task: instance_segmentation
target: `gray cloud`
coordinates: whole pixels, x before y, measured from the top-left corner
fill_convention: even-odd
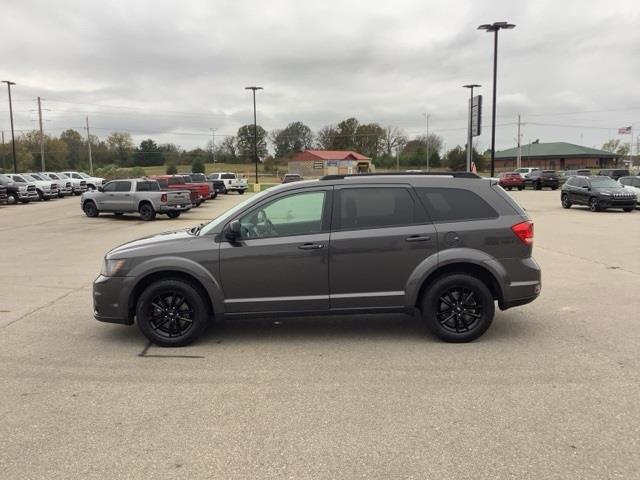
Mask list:
[[[520,112],[525,122],[523,140],[569,141],[599,146],[617,127],[636,122],[640,131],[640,95],[634,85],[640,69],[636,59],[640,45],[637,26],[640,9],[633,1],[512,2],[418,1],[385,2],[343,1],[313,3],[279,0],[267,2],[207,1],[159,2],[149,1],[79,2],[21,1],[4,6],[4,26],[0,33],[3,46],[2,76],[19,83],[14,90],[17,129],[34,128],[34,97],[45,97],[47,127],[53,134],[66,127],[80,128],[87,114],[100,137],[113,130],[130,130],[137,140],[149,135],[189,147],[206,144],[211,126],[228,135],[252,120],[251,97],[242,87],[256,83],[266,88],[258,94],[259,122],[267,129],[280,128],[292,121],[302,120],[315,129],[354,115],[364,122],[398,125],[413,135],[425,132],[424,111],[431,113],[431,129],[442,135],[449,146],[465,142],[467,91],[460,86],[468,82],[482,83],[485,103],[484,124],[490,122],[492,36],[476,30],[477,24],[500,20],[516,22],[516,30],[500,33],[497,147],[511,147],[516,135],[515,119]],[[0,96],[0,129],[9,130],[6,101]],[[488,127],[478,141],[482,149],[489,145]]]

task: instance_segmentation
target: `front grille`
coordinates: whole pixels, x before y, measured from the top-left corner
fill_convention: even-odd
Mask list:
[[[66,185],[67,188],[71,188],[72,186],[71,182],[67,182]]]
[[[86,186],[86,181],[81,181],[80,184],[82,186]]]
[[[30,192],[34,192],[36,191],[36,187],[33,185],[29,185],[31,186],[27,186],[27,191]]]

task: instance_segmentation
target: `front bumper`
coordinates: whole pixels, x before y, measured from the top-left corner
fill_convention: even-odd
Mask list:
[[[93,283],[93,306],[95,319],[103,322],[129,325],[133,325],[133,318],[129,314],[129,284],[133,277],[106,277],[100,274]]]
[[[618,199],[607,197],[598,197],[599,206],[602,208],[635,208],[637,203],[637,199],[633,198],[629,199]]]
[[[17,193],[19,201],[20,200],[37,200],[39,197],[37,191],[30,191],[32,192],[26,191],[20,191]]]
[[[53,190],[45,191],[43,189],[42,193],[42,197],[45,198],[57,198],[58,196],[58,192],[57,190]]]

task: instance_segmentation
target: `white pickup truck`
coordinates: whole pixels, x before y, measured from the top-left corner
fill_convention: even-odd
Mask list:
[[[235,191],[242,195],[248,188],[247,182],[243,178],[239,178],[235,173],[229,172],[217,172],[208,175],[207,178],[210,180],[220,180],[224,182],[225,191],[222,193],[227,193],[230,191]]]
[[[93,191],[87,191],[81,195],[81,208],[88,217],[96,217],[103,212],[107,212],[119,215],[126,213],[138,212],[142,220],[149,221],[155,219],[157,214],[165,214],[170,218],[178,218],[181,213],[190,209],[192,205],[189,190],[180,190],[162,191],[157,181],[148,179],[124,179],[111,181]]]

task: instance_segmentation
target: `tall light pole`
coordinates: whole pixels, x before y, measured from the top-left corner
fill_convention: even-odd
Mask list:
[[[215,128],[210,128],[210,130],[212,133],[212,163],[216,164],[215,163],[215,133],[217,129]]]
[[[492,127],[491,150],[491,177],[494,177],[495,169],[495,134],[496,112],[496,94],[497,72],[497,61],[498,39],[498,33],[500,29],[512,29],[516,26],[507,22],[495,22],[492,24],[485,24],[478,26],[478,30],[483,30],[494,33],[494,52],[493,75],[493,88],[492,111]]]
[[[429,114],[425,112],[423,115],[425,117],[426,127],[426,146],[427,168],[427,172],[431,171],[430,170],[430,165],[429,156],[430,152],[429,141],[429,120],[430,114]]]
[[[15,82],[5,80],[1,83],[7,83],[10,114],[10,120],[12,140],[12,149],[13,159],[14,173],[18,174],[17,169],[17,164],[15,143],[14,128],[13,114],[12,110],[11,87],[13,85],[15,85]]]
[[[256,104],[256,90],[262,90],[264,87],[250,86],[244,89],[253,91],[253,99],[254,121],[254,150],[255,172],[255,183],[257,186],[259,182],[258,177],[258,165],[257,142],[257,127]]]
[[[471,169],[472,157],[472,114],[473,92],[474,88],[482,86],[478,84],[469,84],[467,85],[463,85],[463,88],[467,88],[470,89],[470,95],[468,115],[468,120],[467,143],[467,157],[466,170],[468,173]]]

